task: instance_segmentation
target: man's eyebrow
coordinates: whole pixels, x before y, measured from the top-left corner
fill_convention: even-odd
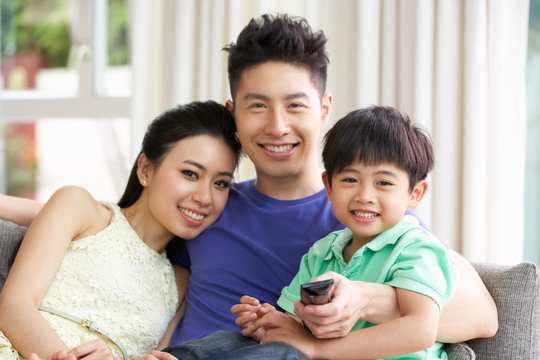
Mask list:
[[[244,100],[252,100],[250,99],[264,100],[266,101],[270,99],[268,96],[262,94],[256,93],[246,93],[243,97]]]
[[[244,100],[247,100],[254,99],[266,101],[270,100],[269,96],[257,93],[246,93],[243,97]],[[284,99],[287,100],[302,98],[309,98],[309,97],[306,92],[300,91],[298,92],[292,93],[285,96]]]
[[[292,93],[290,94],[285,97],[285,100],[288,100],[300,98],[309,98],[307,94],[308,93],[306,93],[302,91],[298,91],[300,92]]]
[[[199,163],[199,162],[192,160],[185,160],[184,163],[190,164],[196,167],[201,170],[206,170],[206,167]],[[219,172],[218,175],[223,176],[225,176],[233,178],[233,173],[226,171],[222,171],[224,172]]]

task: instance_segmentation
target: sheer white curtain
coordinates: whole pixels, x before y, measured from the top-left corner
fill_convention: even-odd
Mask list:
[[[286,1],[278,0],[166,0],[158,2],[133,1],[135,23],[134,48],[136,78],[134,117],[147,120],[160,111],[177,103],[209,99],[224,102],[229,96],[226,72],[226,55],[220,48],[233,40],[249,19],[264,13],[284,12],[306,17],[315,29],[322,29],[329,38],[328,46],[331,62],[329,70],[328,91],[334,94],[333,121],[356,108],[372,104],[392,105],[405,112],[431,132],[436,150],[436,167],[432,175],[429,195],[418,211],[442,240],[471,260],[514,263],[522,259],[524,162],[525,156],[525,74],[528,9],[528,0],[382,0],[343,0],[330,2],[322,0]],[[242,177],[253,175],[244,168]]]

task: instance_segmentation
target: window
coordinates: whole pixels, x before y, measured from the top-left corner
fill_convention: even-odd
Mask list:
[[[537,100],[540,99],[540,0],[531,0],[530,5],[529,34],[528,59],[527,70],[527,115],[528,119],[527,134],[526,182],[525,187],[525,248],[524,259],[530,261],[540,264],[540,165],[540,102]],[[510,242],[508,246],[512,246]]]
[[[129,8],[126,0],[71,1],[67,0],[1,0],[1,55],[0,150],[0,189],[2,193],[45,200],[60,186],[73,184],[85,187],[98,199],[117,200],[120,195],[129,171],[128,153],[130,128],[131,76],[129,40]]]

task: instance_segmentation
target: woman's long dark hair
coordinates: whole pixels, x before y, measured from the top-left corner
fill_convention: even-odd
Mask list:
[[[184,105],[179,105],[162,113],[154,119],[147,129],[142,144],[142,148],[133,166],[124,192],[118,204],[122,208],[130,207],[140,197],[143,188],[139,181],[137,174],[137,160],[143,152],[148,159],[157,168],[175,143],[187,137],[199,135],[208,135],[224,141],[233,152],[237,163],[241,152],[241,146],[237,137],[235,124],[232,115],[224,106],[212,101],[201,102],[197,101]]]

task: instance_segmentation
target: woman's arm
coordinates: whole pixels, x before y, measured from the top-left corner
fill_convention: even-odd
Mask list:
[[[11,196],[0,194],[0,218],[6,220],[10,221],[23,226],[29,226],[32,221],[43,206],[43,204],[37,201],[24,198]]]
[[[41,315],[37,309],[55,276],[71,241],[96,230],[95,226],[103,226],[103,220],[99,225],[95,220],[99,218],[97,214],[103,215],[103,207],[98,203],[86,192],[79,188],[70,187],[61,189],[54,194],[34,220],[28,230],[20,248],[0,296],[0,329],[23,356],[28,357],[33,351],[43,358],[58,350],[69,350],[49,324]]]
[[[179,306],[175,315],[169,324],[167,329],[163,337],[156,348],[157,350],[161,350],[169,346],[171,340],[174,332],[185,312],[185,308],[186,304],[185,300],[185,296],[189,282],[190,271],[188,269],[178,266],[173,266],[175,274],[175,278],[178,291]]]

